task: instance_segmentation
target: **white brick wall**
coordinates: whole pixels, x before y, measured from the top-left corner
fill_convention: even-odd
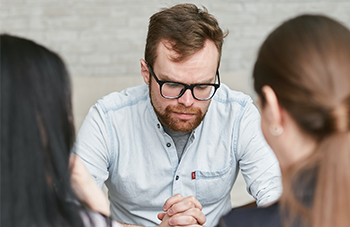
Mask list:
[[[76,128],[79,128],[89,108],[97,99],[110,92],[120,90],[127,87],[142,83],[139,60],[143,55],[149,17],[162,8],[186,1],[142,0],[0,0],[0,33],[8,33],[32,39],[56,51],[64,58],[73,77],[73,108]],[[253,96],[250,75],[258,48],[265,37],[272,29],[288,18],[306,12],[326,14],[342,22],[350,28],[350,0],[195,0],[191,3],[206,6],[210,12],[217,18],[222,28],[231,31],[224,44],[220,73],[222,80],[233,89],[241,90]],[[253,200],[245,191],[244,182],[240,176],[232,192],[232,205],[237,206]]]
[[[73,90],[74,112],[76,119],[76,126],[79,127],[88,109],[96,100],[96,96],[91,95],[93,90],[97,94],[104,95],[111,91],[125,89],[125,78],[129,78],[129,83],[133,84],[142,82],[140,72],[139,59],[143,57],[149,16],[163,8],[185,1],[143,0],[0,0],[0,31],[33,39],[58,52],[64,59],[68,66],[70,73],[80,83],[74,83]],[[217,18],[222,28],[231,31],[224,44],[220,73],[223,81],[233,89],[241,90],[253,96],[254,94],[251,84],[251,72],[258,48],[263,40],[270,31],[284,20],[305,12],[322,13],[333,17],[350,27],[350,0],[209,0],[195,0],[191,3],[206,6],[211,13]],[[93,84],[100,83],[100,85],[89,87],[89,83],[84,83],[84,78],[96,78]],[[101,80],[113,80],[115,83],[105,83]],[[80,90],[79,86],[86,86]]]
[[[107,76],[139,76],[139,59],[143,57],[144,47],[149,17],[163,7],[167,7],[183,1],[172,1],[154,0],[148,1],[136,0],[6,0],[1,0],[0,11],[0,31],[23,36],[36,40],[59,52],[67,62],[72,76],[102,77]],[[292,16],[306,12],[313,12],[322,13],[332,16],[350,26],[350,0],[306,0],[302,1],[282,0],[215,0],[191,1],[198,5],[204,5],[215,15],[224,29],[228,29],[230,33],[224,45],[221,71],[229,73],[240,71],[250,72],[256,55],[257,48],[268,33],[276,26],[284,20]]]

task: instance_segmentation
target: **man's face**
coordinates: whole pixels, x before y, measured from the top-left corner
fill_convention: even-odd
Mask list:
[[[158,56],[153,66],[153,71],[159,80],[164,80],[184,83],[188,85],[202,83],[215,83],[216,76],[216,72],[218,65],[218,50],[213,42],[207,40],[203,48],[191,56],[179,62],[172,61],[172,57],[176,56],[177,53],[166,47],[167,42],[160,42],[157,51]],[[210,104],[210,100],[206,101],[199,101],[194,99],[189,88],[180,98],[174,99],[167,99],[161,96],[159,85],[151,75],[150,81],[148,72],[148,78],[144,79],[149,81],[150,97],[154,109],[161,123],[166,127],[174,131],[191,132],[200,124],[204,117]]]

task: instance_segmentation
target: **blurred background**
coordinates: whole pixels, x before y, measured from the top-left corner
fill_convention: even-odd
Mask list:
[[[4,0],[0,0],[0,32],[19,36],[31,39],[40,43],[60,54],[66,63],[72,79],[73,91],[73,110],[77,132],[89,108],[100,98],[113,91],[120,91],[125,88],[143,83],[140,71],[139,59],[143,57],[149,17],[163,8],[186,2],[206,7],[217,19],[223,30],[229,30],[229,34],[224,43],[220,71],[222,82],[227,84],[231,89],[243,91],[255,98],[251,82],[251,73],[258,49],[269,32],[285,20],[303,13],[322,14],[327,15],[350,27],[350,0],[202,0],[198,1],[146,0]],[[240,175],[231,193],[233,206],[239,206],[252,201],[251,197],[246,193],[244,181]]]

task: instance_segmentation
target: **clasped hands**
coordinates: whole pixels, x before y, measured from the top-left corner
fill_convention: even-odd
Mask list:
[[[70,156],[71,180],[72,187],[79,200],[93,210],[109,216],[110,214],[109,203],[106,197],[102,191],[98,186],[91,175],[88,172],[81,159],[75,155]],[[205,223],[206,219],[205,215],[202,212],[202,206],[198,200],[195,197],[191,196],[184,198],[182,195],[178,194],[169,198],[165,203],[163,207],[164,213],[159,213],[158,218],[163,222],[157,227],[165,227],[188,226],[197,227],[201,226]]]
[[[184,198],[179,193],[169,198],[165,203],[163,207],[164,213],[159,213],[158,218],[163,222],[157,227],[161,227],[172,226],[172,227],[179,226],[191,226],[196,227],[201,226],[206,222],[206,218],[202,211],[202,206],[198,200],[195,197],[191,196]]]

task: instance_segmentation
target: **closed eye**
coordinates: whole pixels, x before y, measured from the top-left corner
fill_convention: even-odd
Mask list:
[[[167,82],[166,85],[171,88],[176,88],[183,87],[183,85],[177,83]]]
[[[208,85],[198,85],[197,84],[196,89],[203,90],[208,88]]]

